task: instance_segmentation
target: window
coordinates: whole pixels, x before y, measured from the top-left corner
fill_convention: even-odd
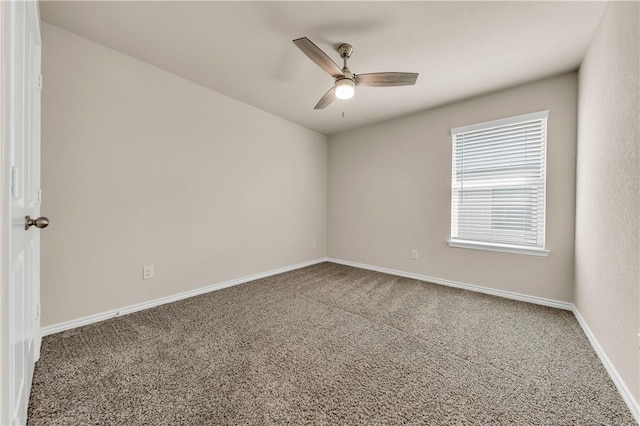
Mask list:
[[[549,252],[544,248],[545,220],[546,131],[548,110],[504,119],[451,129],[452,141],[451,238],[448,244],[453,247],[474,248],[547,256]]]

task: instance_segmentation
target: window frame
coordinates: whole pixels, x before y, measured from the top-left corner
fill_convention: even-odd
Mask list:
[[[549,109],[532,113],[525,114],[454,128],[450,129],[452,147],[450,192],[451,202],[450,220],[451,225],[450,236],[447,242],[450,247],[503,252],[546,257],[551,253],[546,247],[546,229],[547,225],[546,216],[547,182],[547,165],[548,123]],[[519,124],[537,120],[545,120],[545,130],[543,142],[544,156],[544,172],[542,178],[542,186],[544,193],[542,211],[542,243],[540,247],[474,240],[467,240],[460,238],[454,238],[454,217],[457,213],[454,208],[454,176],[456,156],[456,136],[460,134]],[[486,189],[496,189],[500,186],[487,186]]]

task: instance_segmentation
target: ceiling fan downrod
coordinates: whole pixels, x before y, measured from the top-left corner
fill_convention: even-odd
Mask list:
[[[342,71],[346,74],[347,73],[352,74],[347,65],[347,60],[349,59],[353,52],[353,47],[349,44],[343,44],[338,47],[338,52],[340,56],[343,60],[343,67]]]

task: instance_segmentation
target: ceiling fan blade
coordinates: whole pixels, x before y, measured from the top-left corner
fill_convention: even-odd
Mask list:
[[[343,76],[342,71],[335,62],[328,57],[322,50],[307,38],[303,37],[292,41],[294,44],[313,61],[329,74],[335,78]]]
[[[356,85],[358,86],[381,87],[414,85],[418,77],[418,73],[388,72],[381,72],[379,73],[374,73],[360,74],[356,75]]]
[[[332,87],[318,102],[315,106],[314,109],[323,109],[325,108],[336,99],[335,92],[335,87]]]

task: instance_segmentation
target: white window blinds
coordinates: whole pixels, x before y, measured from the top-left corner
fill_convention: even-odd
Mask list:
[[[451,242],[478,243],[486,245],[544,249],[545,201],[546,131],[548,110],[495,121],[452,129],[452,203]]]

